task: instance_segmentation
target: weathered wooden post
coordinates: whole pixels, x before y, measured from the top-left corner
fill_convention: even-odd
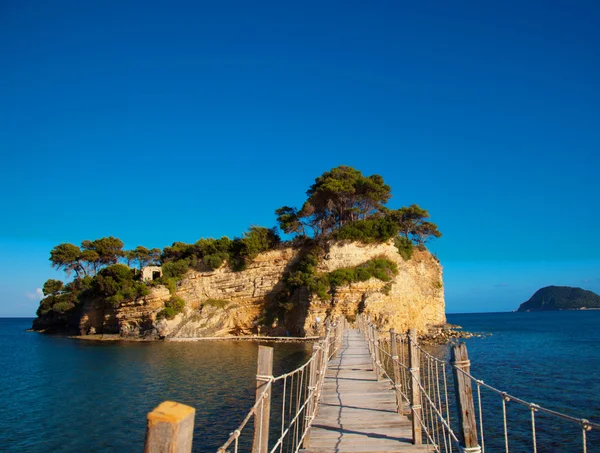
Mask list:
[[[368,340],[369,352],[371,356],[372,362],[373,360],[373,333],[372,324],[368,323],[366,326],[368,336]]]
[[[471,452],[481,451],[478,441],[474,404],[471,379],[460,371],[461,370],[470,374],[470,362],[468,358],[467,348],[465,343],[460,343],[452,348],[451,361],[453,372],[460,436],[461,446]]]
[[[331,329],[331,324],[328,324],[326,330],[325,343],[323,360],[325,364],[329,361],[330,350],[331,342],[331,333],[332,327]]]
[[[255,415],[253,444],[252,449],[252,453],[268,453],[268,447],[269,429],[271,394],[271,384],[273,364],[273,348],[259,345],[256,381],[257,381],[256,392],[256,399],[262,398],[262,403],[258,405]]]
[[[165,401],[158,406],[151,412],[147,416],[147,426],[144,453],[190,453],[192,449],[195,409],[186,405],[171,401]]]
[[[413,444],[418,445],[422,444],[422,434],[421,421],[422,417],[421,394],[419,385],[420,381],[419,351],[417,347],[417,333],[415,329],[410,329],[408,337],[409,345],[409,362],[410,372],[412,376],[411,395],[412,428],[413,436]]]
[[[397,340],[395,331],[392,327],[390,330],[390,340],[392,361],[393,365],[394,381],[394,386],[396,394],[397,402],[397,410],[399,414],[403,414],[402,407],[403,403],[401,391],[402,389],[400,369],[398,354],[397,344]]]
[[[340,315],[336,324],[335,333],[335,340],[336,356],[341,348],[343,335],[343,319],[341,315]]]
[[[318,350],[316,360],[317,367],[316,368],[317,381],[316,386],[317,386],[316,391],[316,401],[318,401],[320,395],[323,378],[322,378],[325,349],[325,340],[322,340],[317,343]]]
[[[374,368],[376,373],[377,381],[380,381],[382,374],[381,352],[379,348],[379,342],[377,326],[373,325],[373,337],[374,359]]]
[[[319,346],[315,343],[313,346],[313,355],[315,358],[310,366],[308,386],[308,391],[313,393],[311,398],[309,398],[304,418],[305,418],[305,428],[307,428],[311,425],[314,410],[317,404],[317,383],[318,375],[317,373],[319,364],[318,363],[318,356]],[[310,447],[310,429],[308,429],[303,440],[302,447],[305,449]]]

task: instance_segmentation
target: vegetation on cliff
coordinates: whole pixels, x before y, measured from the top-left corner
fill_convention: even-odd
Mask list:
[[[442,237],[435,224],[429,221],[429,213],[415,204],[393,210],[385,206],[392,196],[390,188],[379,175],[364,176],[360,171],[348,166],[339,166],[317,177],[307,192],[307,198],[300,209],[284,205],[275,211],[278,227],[270,228],[252,226],[239,237],[203,238],[192,244],[176,242],[162,250],[140,246],[126,251],[120,238],[110,237],[83,241],[80,246],[63,242],[50,251],[50,260],[53,267],[65,271],[66,277],[74,276],[73,282],[65,283],[51,278],[44,286],[44,298],[40,303],[37,322],[33,328],[46,328],[49,324],[62,329],[77,317],[84,302],[93,301],[106,309],[113,309],[125,302],[137,300],[149,294],[149,286],[164,285],[172,295],[159,316],[170,319],[184,308],[176,294],[178,282],[191,270],[204,271],[216,270],[227,264],[232,271],[242,271],[261,253],[282,247],[299,247],[301,259],[284,275],[285,290],[279,297],[279,305],[289,307],[292,295],[301,287],[323,299],[334,295],[337,287],[374,277],[384,281],[397,271],[394,263],[383,258],[374,259],[354,268],[341,269],[327,274],[317,273],[318,262],[326,255],[325,249],[331,241],[374,243],[382,243],[393,240],[400,255],[406,260],[411,259],[413,246],[424,248],[428,239]],[[162,265],[162,277],[149,283],[141,281],[141,270],[148,265]],[[278,231],[288,236],[288,241],[282,241]]]
[[[530,311],[572,310],[575,309],[593,308],[600,309],[600,296],[590,291],[578,287],[558,286],[548,286],[536,291],[529,300],[521,304],[517,311],[521,312]]]
[[[310,236],[315,238],[328,237],[340,240],[359,241],[366,243],[377,242],[385,242],[400,235],[422,247],[431,237],[442,237],[436,225],[428,220],[429,213],[415,204],[395,210],[384,207],[392,196],[391,189],[378,174],[366,177],[359,171],[349,166],[339,166],[319,176],[307,191],[307,199],[299,210],[295,207],[283,206],[275,211],[279,227],[284,233],[303,237]]]

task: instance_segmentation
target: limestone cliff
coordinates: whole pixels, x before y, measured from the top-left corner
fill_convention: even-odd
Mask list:
[[[190,271],[177,287],[176,294],[186,302],[185,310],[170,321],[156,319],[156,315],[164,308],[164,302],[170,298],[169,290],[161,286],[152,289],[151,294],[143,299],[122,305],[113,311],[101,312],[91,303],[84,307],[80,327],[82,332],[119,333],[124,336],[156,335],[169,338],[220,336],[235,334],[254,334],[258,332],[274,335],[312,335],[318,332],[327,318],[343,314],[352,319],[359,311],[371,316],[384,329],[394,328],[398,331],[413,327],[424,331],[428,325],[445,324],[444,299],[441,265],[429,252],[416,250],[411,260],[405,262],[392,244],[365,245],[351,243],[347,244],[331,244],[319,266],[319,272],[329,272],[340,268],[355,266],[375,257],[384,256],[398,264],[398,274],[389,282],[372,279],[338,288],[329,300],[323,301],[305,291],[298,291],[293,296],[294,307],[279,322],[263,325],[265,311],[278,303],[277,296],[285,289],[282,279],[298,258],[298,250],[290,248],[262,253],[242,272],[233,272],[226,266],[211,272]],[[225,301],[218,305],[205,302],[210,299]]]

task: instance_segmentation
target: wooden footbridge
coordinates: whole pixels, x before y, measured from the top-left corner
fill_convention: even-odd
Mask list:
[[[358,330],[345,330],[341,347],[336,357],[331,360],[324,378],[318,413],[312,423],[309,435],[310,447],[302,451],[309,453],[342,452],[426,452],[425,446],[413,445],[412,422],[405,416],[398,413],[396,394],[389,381],[378,379],[378,374],[375,370],[367,340]]]
[[[359,317],[356,328],[352,329],[344,319],[327,326],[326,335],[313,345],[313,354],[307,362],[295,370],[276,377],[272,375],[272,348],[260,346],[256,380],[256,399],[246,416],[216,453],[247,451],[254,453],[298,452],[309,453],[331,453],[394,452],[485,453],[486,441],[491,451],[517,451],[548,452],[555,451],[555,440],[548,440],[546,430],[541,436],[536,429],[536,413],[542,413],[568,425],[558,435],[572,434],[562,450],[587,452],[588,445],[599,445],[588,433],[593,430],[596,435],[600,429],[600,424],[566,415],[517,398],[488,385],[470,375],[470,364],[464,343],[454,346],[450,363],[432,356],[418,345],[415,331],[397,335],[393,330],[383,335],[369,321]],[[164,402],[149,414],[145,448],[145,453],[191,453],[195,411],[191,407],[172,402]],[[495,395],[500,402],[502,417],[492,417],[491,423],[498,425],[489,430],[497,434],[491,439],[485,439],[484,416],[491,411],[483,409],[483,402],[493,402],[493,398],[481,398],[482,390]],[[522,429],[512,438],[507,421],[507,405],[524,409],[525,417],[518,418],[518,423],[530,424],[530,437],[524,438]],[[551,449],[537,446],[543,442],[549,442]]]

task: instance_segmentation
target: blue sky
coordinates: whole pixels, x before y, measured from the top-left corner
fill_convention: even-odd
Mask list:
[[[416,203],[429,210],[444,236],[430,245],[444,266],[447,312],[505,311],[515,309],[539,287],[552,284],[580,286],[600,293],[599,187],[598,180],[600,137],[600,6],[595,2],[258,2],[62,1],[52,2],[7,0],[0,5],[0,154],[0,190],[3,216],[0,225],[0,316],[33,316],[37,305],[36,291],[47,278],[61,276],[49,267],[49,250],[56,244],[113,235],[122,238],[127,246],[165,247],[175,241],[192,242],[203,236],[238,235],[251,224],[274,226],[273,210],[282,205],[300,205],[311,182],[321,173],[343,163],[369,174],[380,173],[393,188],[392,207]]]

